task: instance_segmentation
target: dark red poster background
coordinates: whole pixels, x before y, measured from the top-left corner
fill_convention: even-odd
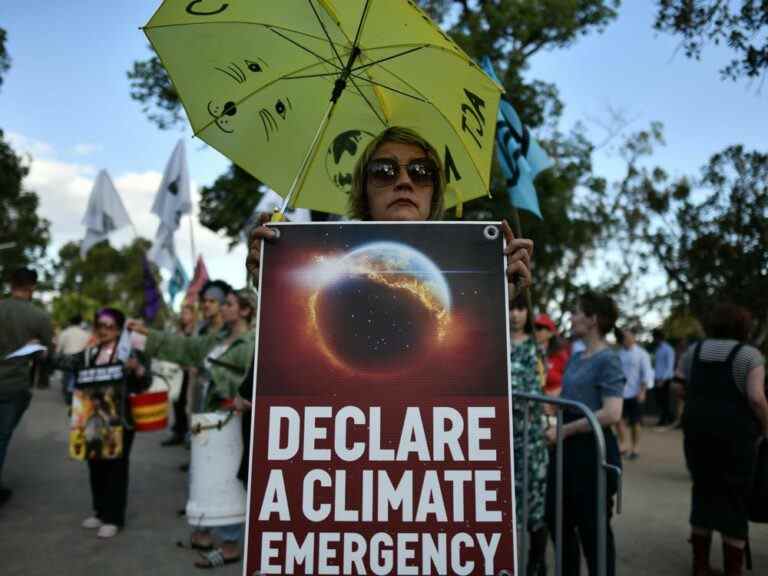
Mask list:
[[[367,538],[375,534],[422,533],[454,535],[501,534],[494,558],[494,574],[504,569],[514,573],[513,513],[509,391],[507,367],[506,298],[501,239],[488,231],[486,223],[352,224],[282,225],[280,240],[265,247],[262,268],[245,574],[261,572],[263,532],[292,533],[300,543],[308,533],[359,533]],[[465,460],[421,461],[412,453],[406,462],[371,462],[367,450],[361,459],[348,463],[334,455],[334,418],[317,420],[317,426],[327,428],[326,438],[316,441],[315,448],[331,448],[331,461],[304,461],[301,451],[289,461],[268,461],[267,452],[269,409],[276,406],[293,407],[300,415],[306,406],[331,407],[334,414],[343,406],[356,406],[368,416],[370,407],[379,407],[382,415],[382,448],[398,448],[406,408],[419,407],[430,454],[432,450],[432,407],[451,407],[466,416],[468,407],[494,407],[496,418],[483,420],[483,426],[490,428],[490,438],[479,442],[483,450],[496,450],[496,461],[468,461],[466,430],[459,440]],[[395,484],[407,469],[413,472],[414,515],[425,471],[436,470],[441,478],[445,470],[500,470],[502,480],[485,486],[497,496],[487,509],[501,512],[500,522],[477,522],[474,517],[474,484],[464,483],[465,520],[453,522],[452,483],[440,481],[448,521],[440,522],[431,514],[425,522],[403,521],[400,510],[390,510],[387,522],[375,519],[375,487],[373,521],[333,521],[333,515],[321,522],[310,521],[301,513],[304,476],[312,469],[326,470],[334,480],[338,470],[346,471],[346,503],[349,510],[361,510],[362,470],[386,470]],[[257,520],[271,469],[283,471],[291,520],[280,520],[276,513],[268,520]],[[462,549],[461,560],[476,562],[472,574],[483,574],[483,557],[476,544]],[[347,444],[369,441],[367,424],[348,428]],[[334,488],[314,487],[315,504],[334,504]],[[281,566],[284,541],[271,562]],[[413,566],[421,566],[420,548],[415,544]],[[336,563],[342,567],[341,545],[336,545]],[[300,564],[293,573],[305,574]],[[449,553],[447,573],[452,573]]]

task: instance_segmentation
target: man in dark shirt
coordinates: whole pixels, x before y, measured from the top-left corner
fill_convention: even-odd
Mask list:
[[[50,318],[47,313],[30,302],[37,282],[37,274],[33,270],[22,268],[14,272],[11,277],[11,297],[0,301],[0,382],[0,506],[10,498],[12,491],[2,486],[2,474],[4,462],[12,434],[30,403],[31,397],[31,373],[33,356],[29,355],[7,359],[9,355],[30,342],[35,341],[50,349],[52,337],[52,326]]]

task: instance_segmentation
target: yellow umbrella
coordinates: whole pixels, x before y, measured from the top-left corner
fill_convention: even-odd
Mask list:
[[[204,0],[165,0],[144,29],[176,87],[196,135],[286,198],[286,204],[341,214],[345,214],[353,165],[369,140],[388,126],[403,126],[415,130],[432,143],[442,156],[447,178],[446,203],[448,207],[488,194],[497,109],[502,90],[410,0],[272,0],[268,1]]]

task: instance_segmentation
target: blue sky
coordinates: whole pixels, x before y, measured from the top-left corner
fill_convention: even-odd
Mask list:
[[[42,195],[41,213],[52,221],[55,252],[63,242],[81,238],[84,231],[79,224],[93,180],[100,167],[109,170],[140,234],[152,238],[158,221],[148,210],[166,162],[179,136],[186,139],[191,175],[197,185],[209,184],[228,167],[228,160],[199,141],[191,140],[189,129],[160,131],[145,118],[138,104],[130,99],[126,73],[133,61],[148,57],[147,43],[139,27],[147,21],[159,2],[155,0],[72,0],[65,2],[29,0],[3,5],[1,26],[6,29],[12,66],[0,90],[0,126],[18,149],[33,156],[27,185]],[[556,84],[565,105],[563,130],[581,120],[595,142],[606,136],[593,120],[607,121],[610,107],[633,121],[628,130],[645,128],[653,119],[664,122],[667,145],[651,160],[669,169],[674,175],[697,174],[710,155],[733,143],[764,150],[768,128],[768,94],[745,82],[720,81],[719,71],[730,55],[722,48],[708,48],[700,62],[689,60],[678,49],[678,39],[652,31],[653,1],[625,1],[618,19],[603,33],[580,38],[569,48],[536,55],[526,75]],[[220,276],[237,285],[244,284],[243,246],[227,253],[226,241],[197,225],[194,230],[198,251],[203,252],[212,275]],[[621,165],[610,146],[595,155],[597,171],[610,179],[621,176]],[[186,221],[176,239],[180,254],[190,268],[189,230]],[[131,239],[128,230],[114,238],[118,245]]]

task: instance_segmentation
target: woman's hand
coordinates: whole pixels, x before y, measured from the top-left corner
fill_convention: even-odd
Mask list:
[[[149,334],[149,330],[142,320],[134,319],[128,319],[125,324],[128,331],[136,332],[145,336]]]
[[[532,278],[530,270],[530,264],[534,246],[533,241],[529,239],[516,239],[506,220],[503,220],[501,228],[506,241],[506,245],[504,252],[507,257],[507,267],[506,271],[508,280],[516,287],[518,295],[525,288],[532,284]]]
[[[272,214],[263,212],[258,215],[258,225],[249,232],[248,247],[248,254],[246,260],[246,268],[247,272],[252,278],[254,283],[258,283],[260,265],[261,245],[263,239],[275,239],[278,234],[275,230],[272,230],[265,225],[270,221]]]
[[[250,411],[252,408],[252,403],[246,400],[238,394],[234,399],[234,407],[236,411],[241,413]]]
[[[557,439],[557,430],[555,426],[551,426],[545,430],[545,438],[548,445],[551,446],[555,444]]]

